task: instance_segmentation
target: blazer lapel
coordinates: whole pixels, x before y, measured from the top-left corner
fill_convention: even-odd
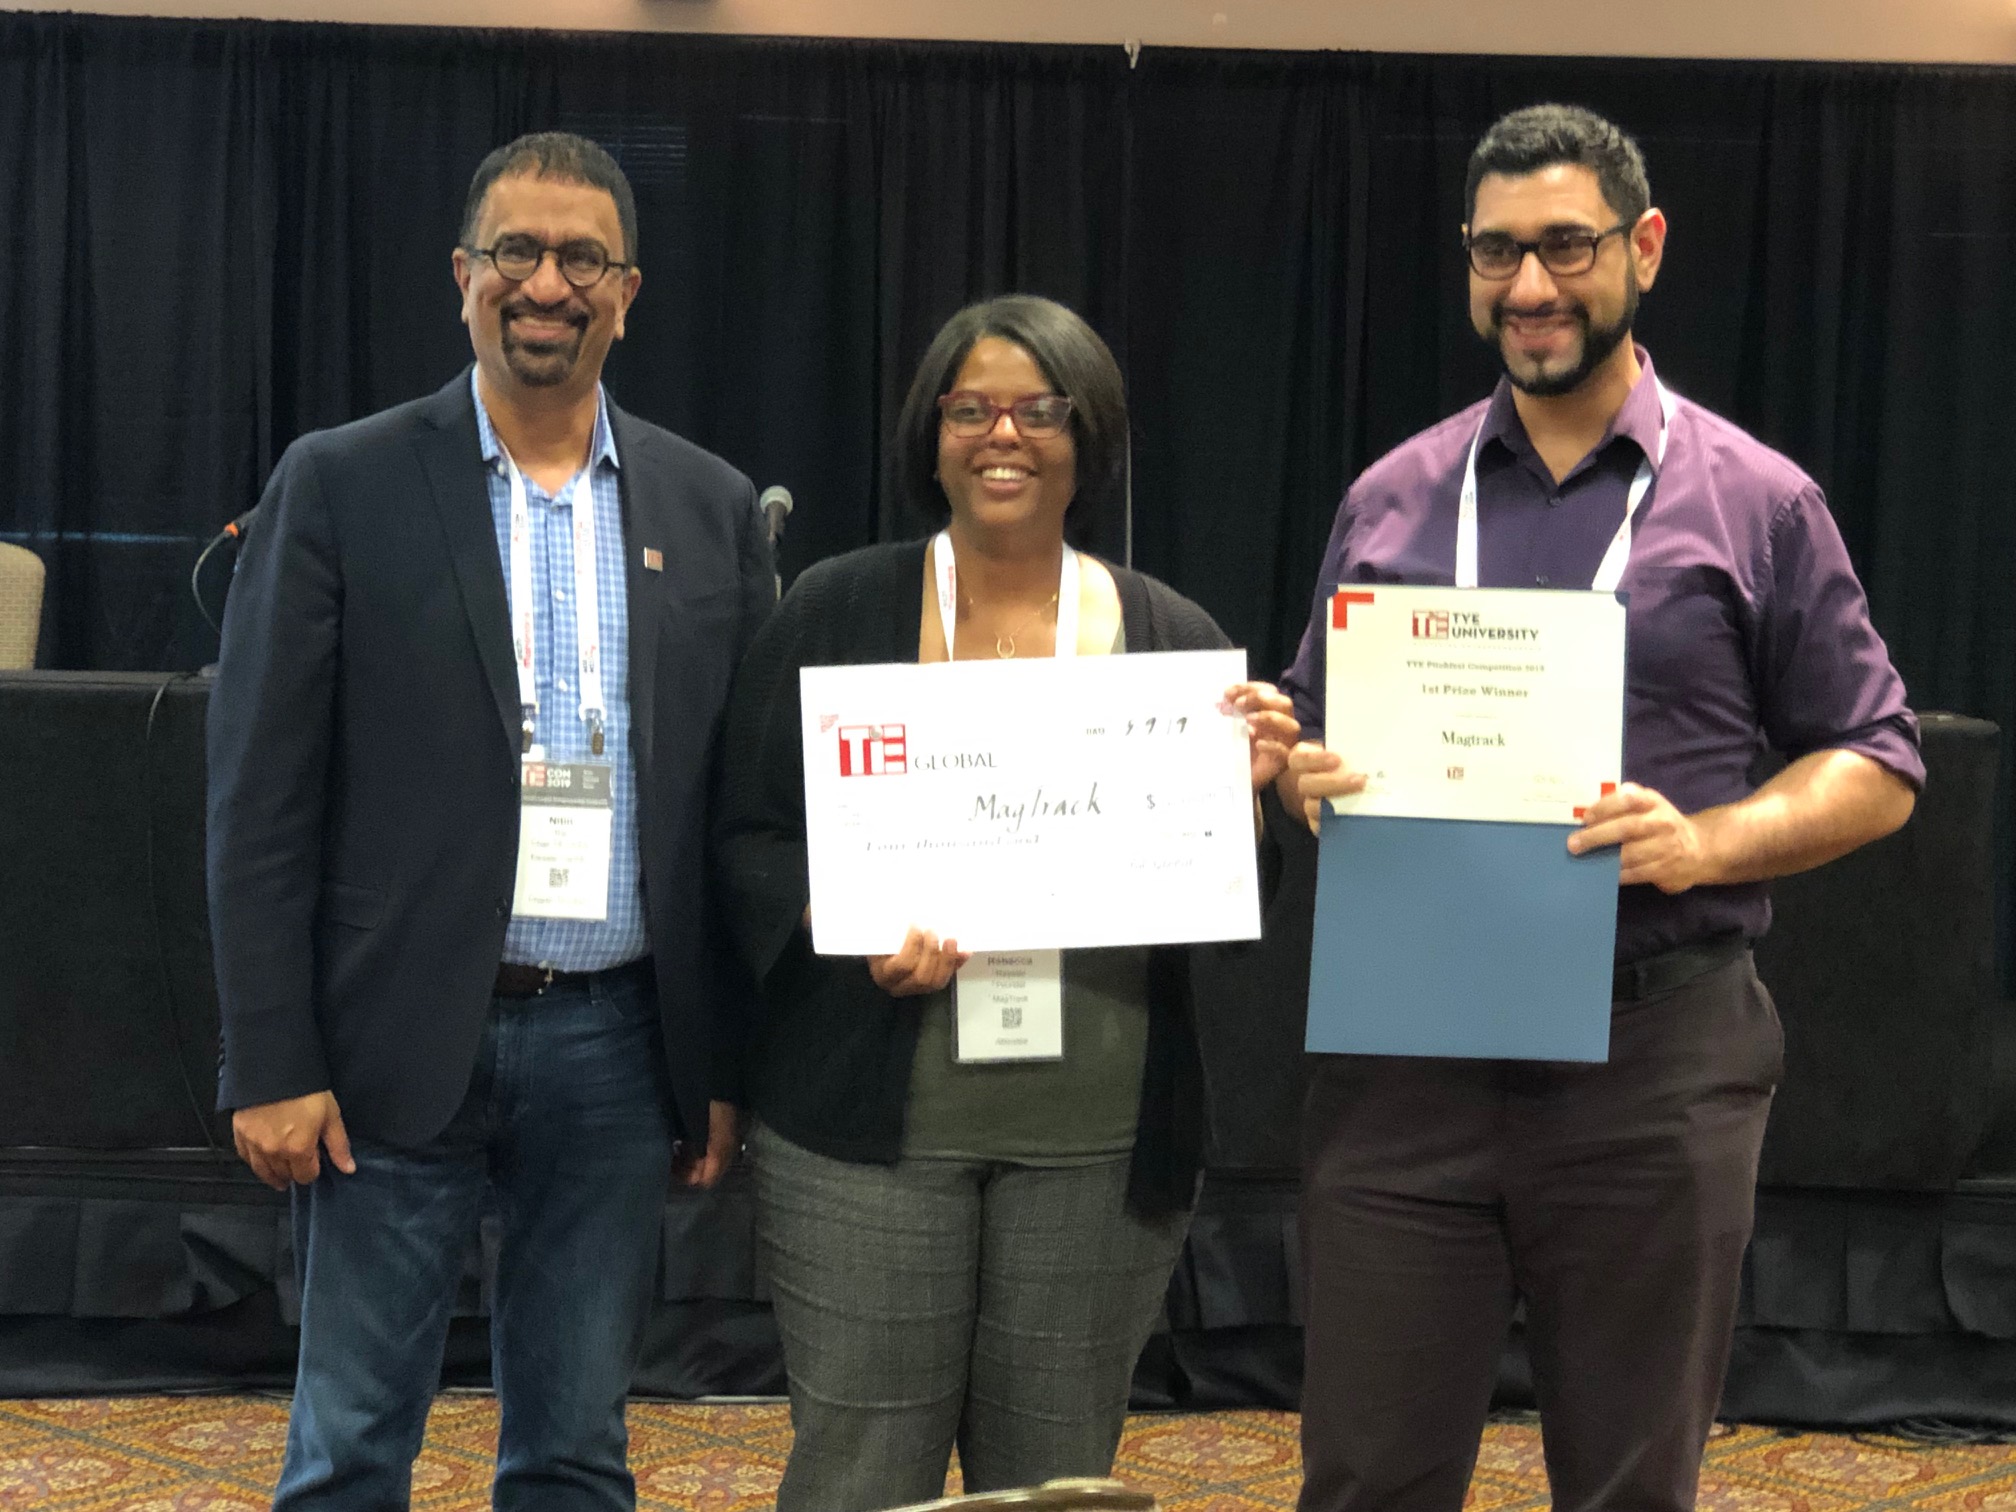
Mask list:
[[[641,502],[662,498],[659,481],[651,470],[650,449],[640,444],[631,418],[610,399],[608,409],[619,461],[618,479],[623,528],[632,743],[640,768],[650,769],[655,731],[655,699],[659,612],[666,573],[676,555],[644,523],[657,517]],[[653,549],[656,568],[646,568],[643,552],[647,547]]]
[[[467,368],[422,407],[422,425],[414,434],[414,443],[447,546],[454,575],[510,749],[518,751],[522,717],[512,659],[508,604],[488,494],[480,460],[480,444]]]

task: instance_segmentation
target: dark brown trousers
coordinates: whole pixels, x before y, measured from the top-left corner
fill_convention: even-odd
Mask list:
[[[1521,1299],[1555,1512],[1684,1512],[1694,1506],[1699,1466],[1726,1369],[1743,1252],[1751,1230],[1759,1148],[1783,1053],[1776,1013],[1746,954],[1665,994],[1613,1005],[1610,1060],[1602,1065],[1357,1056],[1314,1057],[1305,1117],[1301,1235],[1306,1325],[1301,1512],[1459,1512],[1473,1468],[1515,1299]]]

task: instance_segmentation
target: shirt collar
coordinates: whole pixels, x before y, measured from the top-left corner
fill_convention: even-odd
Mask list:
[[[478,425],[480,453],[486,465],[494,467],[503,457],[503,448],[483,402],[477,383],[477,369],[472,365],[470,372],[471,393]],[[594,463],[620,467],[620,459],[616,449],[605,391],[598,382],[597,393],[598,398],[597,419],[590,453]]]
[[[1629,439],[1656,473],[1659,466],[1659,437],[1664,421],[1652,359],[1646,349],[1633,343],[1642,373],[1606,432],[1590,455],[1599,455],[1619,438]],[[1492,396],[1480,433],[1479,450],[1495,440],[1515,455],[1529,454],[1533,449],[1517,410],[1510,381],[1502,376]]]

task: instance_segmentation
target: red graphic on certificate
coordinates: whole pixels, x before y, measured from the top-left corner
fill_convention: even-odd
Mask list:
[[[1617,784],[1613,782],[1602,782],[1600,786],[1600,796],[1606,798],[1616,791]],[[1580,820],[1584,818],[1587,812],[1587,806],[1577,806],[1572,811],[1575,819]]]
[[[1332,628],[1342,630],[1349,628],[1349,610],[1352,605],[1371,605],[1375,600],[1372,592],[1339,590],[1332,598]]]
[[[907,750],[906,727],[902,724],[844,725],[839,728],[839,769],[841,777],[899,775],[907,772]]]

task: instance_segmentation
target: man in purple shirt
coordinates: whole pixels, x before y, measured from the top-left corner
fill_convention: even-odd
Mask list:
[[[1326,600],[1339,584],[1370,582],[1585,589],[1620,575],[1629,597],[1623,785],[1589,809],[1570,851],[1622,847],[1610,1060],[1601,1065],[1361,1056],[1316,1056],[1305,1118],[1302,1241],[1307,1286],[1303,1512],[1458,1512],[1469,1481],[1514,1301],[1521,1300],[1556,1509],[1690,1509],[1724,1374],[1765,1118],[1783,1058],[1780,1029],[1747,947],[1769,925],[1768,880],[1831,860],[1902,825],[1923,779],[1916,725],[1819,489],[1797,467],[1730,424],[1664,389],[1630,334],[1638,300],[1658,275],[1666,233],[1634,142],[1590,111],[1549,105],[1512,113],[1487,132],[1469,163],[1466,236],[1472,322],[1507,372],[1492,397],[1421,433],[1367,469],[1347,494],[1328,544],[1313,619],[1283,683],[1307,732],[1324,730]],[[1348,729],[1295,749],[1280,795],[1315,826],[1322,798],[1359,791]],[[1789,764],[1754,790],[1747,773],[1767,745]],[[1458,502],[1474,474],[1475,511],[1466,530]]]

